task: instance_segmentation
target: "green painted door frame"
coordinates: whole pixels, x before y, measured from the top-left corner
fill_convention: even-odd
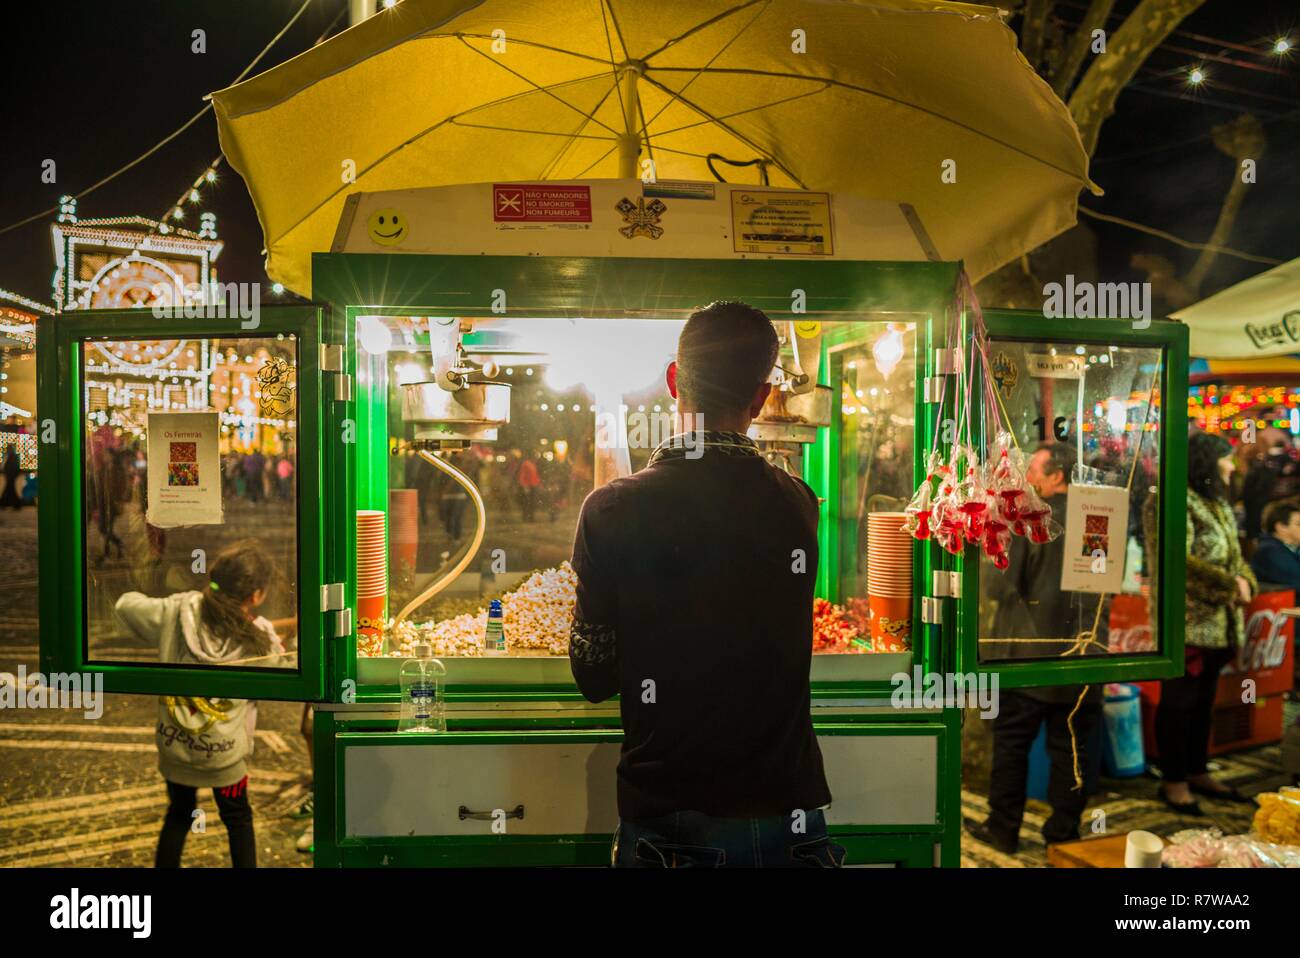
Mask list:
[[[1175,677],[1183,673],[1184,606],[1186,555],[1185,531],[1187,456],[1188,328],[1182,323],[1159,320],[1140,330],[1127,320],[1099,319],[1045,319],[1041,312],[1024,310],[986,310],[984,317],[990,339],[1044,343],[1092,344],[1124,347],[1152,347],[1164,350],[1160,371],[1161,420],[1154,434],[1160,443],[1159,516],[1159,580],[1153,591],[1159,602],[1159,645],[1156,653],[1072,657],[982,664],[978,654],[980,567],[977,550],[969,545],[958,564],[962,571],[962,595],[968,598],[958,604],[956,645],[959,655],[958,671],[997,674],[1001,688],[1124,682]],[[982,389],[982,376],[977,373],[975,390]]]
[[[319,310],[310,306],[261,308],[256,327],[243,328],[240,318],[156,318],[149,309],[73,311],[37,322],[38,439],[52,427],[54,441],[39,443],[39,468],[44,492],[38,520],[41,639],[40,660],[43,673],[102,673],[106,691],[292,700],[319,700],[325,695],[320,602],[325,532],[317,508],[322,493],[318,437],[320,425]],[[90,340],[112,339],[245,338],[292,333],[298,342],[297,393],[298,613],[300,660],[297,671],[91,661],[87,644],[84,584],[88,511],[83,496],[84,438],[83,344]]]

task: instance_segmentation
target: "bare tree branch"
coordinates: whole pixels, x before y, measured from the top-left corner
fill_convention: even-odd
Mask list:
[[[1070,41],[1062,64],[1054,74],[1051,81],[1053,89],[1060,97],[1064,98],[1072,85],[1088,53],[1093,41],[1092,35],[1094,30],[1103,29],[1116,0],[1092,0],[1082,20]]]
[[[1112,114],[1119,94],[1151,53],[1185,18],[1201,6],[1206,0],[1143,0],[1108,39],[1106,54],[1095,58],[1070,98],[1069,107],[1079,129],[1085,149],[1090,156],[1096,148],[1102,123]]]
[[[1265,150],[1266,138],[1263,126],[1253,115],[1244,114],[1227,123],[1216,126],[1213,130],[1214,142],[1218,150],[1233,159],[1233,170],[1229,188],[1225,194],[1215,226],[1206,244],[1211,247],[1219,247],[1226,244],[1246,193],[1248,185],[1242,176],[1242,160],[1258,159]],[[1202,284],[1217,256],[1217,250],[1206,248],[1201,253],[1184,281],[1194,295],[1199,295]]]
[[[1020,42],[1021,50],[1029,64],[1037,70],[1042,56],[1047,20],[1055,0],[1027,0],[1020,31]]]

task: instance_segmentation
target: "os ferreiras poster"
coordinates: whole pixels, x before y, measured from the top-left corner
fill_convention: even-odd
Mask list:
[[[217,412],[149,413],[148,420],[148,522],[158,528],[223,523],[222,492],[218,443],[219,421]]]
[[[1101,593],[1119,593],[1122,589],[1127,542],[1129,499],[1128,490],[1122,487],[1073,484],[1069,487],[1061,590],[1066,591]]]

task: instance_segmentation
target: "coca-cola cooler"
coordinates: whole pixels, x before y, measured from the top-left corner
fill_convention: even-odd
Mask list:
[[[1293,590],[1260,593],[1246,609],[1246,641],[1238,650],[1238,656],[1221,671],[1215,702],[1211,729],[1210,754],[1215,755],[1281,741],[1283,737],[1285,696],[1294,686],[1294,615],[1300,615]],[[1145,743],[1148,757],[1155,757],[1158,753],[1154,730],[1155,712],[1160,700],[1161,687],[1159,681],[1140,682]],[[1140,632],[1142,623],[1126,619],[1122,627]]]

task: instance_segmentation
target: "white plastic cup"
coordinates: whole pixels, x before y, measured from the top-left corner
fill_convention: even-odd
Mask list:
[[[1164,844],[1161,838],[1150,832],[1142,830],[1137,830],[1127,833],[1125,852],[1125,868],[1160,868]]]

